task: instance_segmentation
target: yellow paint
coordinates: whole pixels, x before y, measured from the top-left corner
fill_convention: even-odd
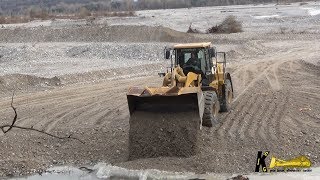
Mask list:
[[[193,48],[202,48],[209,47],[211,46],[211,42],[202,42],[200,43],[192,43],[180,44],[174,45],[174,49],[178,49]]]
[[[271,159],[270,165],[269,167],[270,169],[280,167],[287,169],[285,168],[310,168],[311,166],[312,165],[310,160],[305,156],[300,156],[296,158],[289,160],[284,160],[278,159],[273,156]]]

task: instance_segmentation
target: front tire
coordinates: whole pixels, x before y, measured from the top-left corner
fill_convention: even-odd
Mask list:
[[[220,122],[218,120],[218,115],[220,108],[220,106],[216,92],[212,91],[205,91],[204,94],[205,101],[203,119],[202,124],[203,126],[212,127]]]

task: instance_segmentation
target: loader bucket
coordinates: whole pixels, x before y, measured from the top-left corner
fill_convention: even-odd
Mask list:
[[[129,158],[130,160],[142,158],[148,158],[164,156],[170,156],[189,157],[196,154],[197,148],[198,134],[201,126],[203,109],[203,100],[202,92],[198,92],[196,93],[192,93],[177,95],[158,95],[142,97],[144,96],[127,95],[130,113],[129,148]]]

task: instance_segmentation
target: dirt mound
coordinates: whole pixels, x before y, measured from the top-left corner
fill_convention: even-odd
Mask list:
[[[0,30],[0,42],[60,42],[81,41],[88,42],[86,41],[95,42],[110,42],[114,41],[121,42],[191,42],[199,40],[199,39],[190,34],[173,30],[172,29],[160,26],[156,27],[142,26],[126,26],[119,25],[115,26],[88,26],[56,28],[45,27],[29,28],[3,29]]]
[[[137,77],[155,75],[160,72],[165,72],[165,66],[161,63],[156,63],[154,64],[149,64],[131,67],[128,67],[114,68],[106,70],[94,71],[83,73],[68,74],[68,75],[59,76],[59,79],[61,79],[62,84],[72,84],[79,83],[96,82],[100,82],[108,80],[115,80],[132,78]]]
[[[16,74],[11,74],[13,75],[8,75],[0,76],[0,89],[2,92],[6,92],[10,91],[11,92],[17,90],[24,90],[32,88],[40,89],[42,88],[46,88],[54,86],[58,86],[61,85],[60,79],[58,77],[48,78],[39,77],[30,75]]]

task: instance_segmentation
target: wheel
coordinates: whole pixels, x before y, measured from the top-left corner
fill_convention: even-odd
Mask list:
[[[233,97],[233,93],[230,79],[226,79],[224,87],[224,91],[220,101],[221,107],[220,111],[223,112],[228,112],[230,109],[230,105],[232,101]]]
[[[204,94],[205,101],[203,119],[202,124],[203,126],[212,127],[217,124],[218,124],[218,115],[220,107],[218,99],[216,92],[212,91],[205,91]]]

